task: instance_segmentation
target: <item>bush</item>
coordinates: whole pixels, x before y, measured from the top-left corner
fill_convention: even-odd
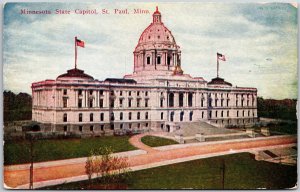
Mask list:
[[[121,157],[113,156],[112,153],[112,149],[109,147],[105,147],[94,150],[92,150],[89,157],[87,159],[85,169],[89,179],[89,188],[93,189],[92,185],[93,187],[91,180],[94,174],[95,176],[96,174],[97,180],[96,178],[97,184],[105,184],[101,187],[105,188],[109,188],[114,187],[110,185],[113,184],[117,184],[124,183],[128,180],[130,175],[129,172],[130,171],[129,166],[128,159],[125,157]]]

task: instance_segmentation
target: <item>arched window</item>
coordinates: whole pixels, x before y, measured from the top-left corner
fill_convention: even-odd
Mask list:
[[[123,120],[123,112],[120,112],[120,120]]]
[[[137,118],[139,121],[140,117],[140,112],[138,112],[137,114]]]
[[[174,112],[171,112],[170,117],[170,121],[173,122],[174,120]]]
[[[250,109],[248,112],[248,116],[250,116]]]
[[[162,112],[161,112],[161,119],[162,121],[164,117],[164,113]]]
[[[128,119],[131,120],[132,118],[132,114],[133,113],[129,112]]]
[[[148,112],[146,112],[145,115],[145,119],[148,119]]]
[[[204,117],[204,112],[202,112],[202,120]]]
[[[221,111],[221,117],[223,117],[223,111]]]
[[[80,113],[79,116],[79,122],[82,122],[82,113]]]
[[[90,120],[92,123],[93,119],[93,113],[90,113]]]
[[[180,121],[183,121],[184,114],[183,110],[181,113],[180,111]]]
[[[239,117],[239,111],[237,111],[237,117]]]
[[[218,115],[218,111],[215,111],[215,117],[219,116]]]
[[[174,107],[174,93],[170,93],[169,96],[169,107]]]
[[[183,107],[184,95],[183,93],[179,93],[179,107]]]
[[[63,122],[67,122],[68,121],[67,118],[67,113],[64,113],[63,118]]]

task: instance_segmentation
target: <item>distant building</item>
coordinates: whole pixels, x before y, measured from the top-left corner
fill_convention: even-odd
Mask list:
[[[41,131],[75,132],[89,134],[110,134],[114,132],[147,130],[151,129],[155,130],[174,131],[177,123],[203,121],[219,127],[223,127],[235,125],[250,125],[257,121],[257,88],[236,87],[220,78],[215,78],[208,82],[201,77],[193,77],[184,73],[181,67],[181,52],[171,32],[162,22],[161,14],[157,9],[153,14],[153,21],[142,33],[133,53],[134,57],[134,72],[129,75],[125,75],[123,79],[108,78],[103,81],[95,80],[92,76],[85,74],[83,70],[74,68],[59,76],[54,80],[49,80],[33,83],[32,88],[33,103],[32,112],[33,120],[39,122],[41,126]]]

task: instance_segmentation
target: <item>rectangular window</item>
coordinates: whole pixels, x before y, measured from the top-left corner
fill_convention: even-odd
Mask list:
[[[82,99],[79,99],[78,102],[78,108],[81,108],[82,106]]]
[[[123,99],[119,99],[119,106],[122,107],[123,103]]]
[[[94,94],[93,93],[93,90],[90,90],[90,95]]]
[[[132,103],[130,98],[128,101],[128,107],[131,107],[131,103]]]
[[[146,99],[145,102],[145,107],[148,107],[148,99]]]
[[[100,99],[100,108],[103,108],[103,99]]]
[[[100,116],[100,121],[104,121],[104,113],[101,113]]]
[[[160,107],[163,107],[163,99],[160,99]]]
[[[79,131],[82,132],[83,130],[83,126],[79,126]]]
[[[78,95],[81,96],[82,96],[82,90],[78,90]]]
[[[93,106],[93,100],[91,98],[89,101],[89,107],[92,108]]]
[[[140,107],[140,99],[137,99],[137,107]]]
[[[103,93],[103,90],[100,90],[100,94],[102,97]]]
[[[140,91],[137,91],[137,96],[141,95],[140,94]]]
[[[67,102],[68,104],[67,99],[68,98],[63,98],[63,107],[66,108],[67,106]]]
[[[113,108],[114,108],[114,100],[112,99],[110,99],[110,107]]]
[[[150,64],[150,57],[147,57],[147,64]]]
[[[122,91],[120,91],[120,96],[122,96]]]
[[[101,132],[102,131],[104,130],[104,125],[100,125]]]
[[[171,63],[171,57],[169,55],[167,58],[167,65],[170,65]]]
[[[67,95],[67,89],[64,89],[63,91],[63,95]]]
[[[90,131],[93,132],[94,130],[94,126],[92,124],[90,127]]]

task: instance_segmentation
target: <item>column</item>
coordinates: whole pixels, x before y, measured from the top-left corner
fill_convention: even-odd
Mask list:
[[[174,107],[178,107],[179,105],[179,93],[177,92],[173,92],[174,94]]]
[[[165,54],[165,64],[167,67],[167,52],[165,52],[164,56]]]

